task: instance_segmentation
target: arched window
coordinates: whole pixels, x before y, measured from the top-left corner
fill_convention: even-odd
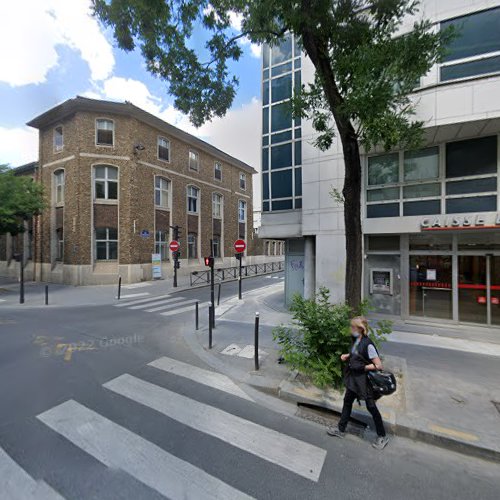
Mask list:
[[[95,167],[94,166],[95,199],[118,200],[118,168],[110,166],[100,165]]]

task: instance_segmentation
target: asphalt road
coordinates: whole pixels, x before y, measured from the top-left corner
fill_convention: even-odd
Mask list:
[[[194,327],[193,300],[208,301],[208,288],[173,294],[154,303],[153,297],[130,299],[126,306],[97,306],[0,309],[0,499],[20,498],[113,499],[204,498],[315,499],[497,499],[500,483],[497,465],[401,439],[394,439],[382,454],[372,449],[367,442],[353,436],[340,441],[327,437],[322,426],[293,417],[294,408],[262,403],[254,392],[217,376],[189,350],[182,333]],[[271,279],[261,277],[244,281],[246,289],[267,286]],[[223,285],[222,298],[236,294],[237,283]],[[147,364],[164,357],[162,369]]]

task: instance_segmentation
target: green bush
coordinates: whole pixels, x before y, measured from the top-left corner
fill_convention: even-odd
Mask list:
[[[273,338],[281,346],[281,354],[285,362],[293,368],[310,377],[315,385],[322,387],[329,385],[339,389],[343,384],[342,363],[340,359],[341,354],[348,353],[351,345],[350,319],[356,315],[346,303],[331,304],[329,300],[330,294],[328,288],[322,287],[314,299],[305,299],[298,295],[294,296],[291,308],[293,323],[292,327],[279,326],[273,329]],[[370,337],[378,348],[392,330],[392,322],[382,319],[374,328],[370,326]],[[359,314],[364,315],[369,310],[368,303],[364,301],[360,308]]]

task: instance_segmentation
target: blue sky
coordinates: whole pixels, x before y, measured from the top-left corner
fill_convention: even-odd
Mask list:
[[[257,168],[259,160],[260,114],[260,48],[243,42],[244,57],[232,67],[241,82],[232,108],[225,118],[215,120],[196,130],[191,125],[186,117],[173,108],[173,99],[167,94],[167,84],[149,75],[139,52],[126,53],[116,48],[111,36],[89,13],[90,0],[17,0],[4,5],[0,35],[0,163],[9,163],[14,166],[37,159],[37,132],[24,125],[27,121],[57,104],[76,95],[122,101],[126,99],[176,125],[199,136]],[[235,31],[239,29],[238,19],[234,16],[233,25]]]

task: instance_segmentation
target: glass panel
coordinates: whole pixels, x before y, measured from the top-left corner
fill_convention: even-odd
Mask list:
[[[449,61],[500,50],[500,8],[495,8],[446,21],[441,24],[443,30],[451,25],[455,27],[457,35],[449,44],[443,60]]]
[[[400,239],[399,235],[388,235],[374,236],[370,235],[368,238],[368,249],[371,251],[400,251]]]
[[[263,80],[269,79],[269,69],[264,69],[263,72]]]
[[[106,167],[102,166],[99,166],[95,167],[95,177],[100,179],[104,179],[106,175]]]
[[[421,250],[451,250],[452,246],[452,238],[451,234],[410,234],[409,243],[409,247],[410,251]]]
[[[263,105],[265,105],[269,104],[269,81],[264,81],[263,84],[263,88],[262,95]]]
[[[301,71],[295,71],[294,76],[294,93],[297,94],[300,92],[301,88]]]
[[[446,144],[446,177],[449,178],[496,173],[497,169],[497,136],[491,136],[476,139],[454,142]]]
[[[276,134],[271,135],[271,144],[279,143],[281,142],[290,141],[292,138],[292,132],[291,130],[289,131],[283,132]]]
[[[446,81],[473,76],[499,72],[500,70],[500,56],[493,57],[449,66],[440,67],[440,81]]]
[[[272,201],[272,209],[273,211],[278,210],[288,210],[292,209],[292,199],[288,200]]]
[[[113,131],[111,130],[105,130],[99,129],[97,132],[97,144],[104,145],[113,145]]]
[[[97,228],[95,229],[96,235],[96,240],[106,240],[107,238],[107,232],[106,228]]]
[[[263,198],[266,199],[270,198],[269,197],[269,183],[268,185],[269,179],[269,173],[268,175],[267,173],[262,175],[263,194]]]
[[[500,233],[496,231],[488,233],[486,236],[484,232],[474,232],[468,231],[458,233],[458,250],[475,251],[481,250],[484,251],[500,250]]]
[[[290,169],[285,171],[273,172],[271,175],[271,198],[279,198],[290,197],[293,195],[292,188],[292,180],[293,170]]]
[[[403,198],[416,198],[436,196],[441,196],[441,184],[437,183],[433,184],[419,184],[408,186],[403,186]]]
[[[106,260],[107,258],[106,246],[106,242],[97,242],[96,245],[96,259],[99,260]]]
[[[108,181],[108,199],[117,199],[117,183],[112,181]]]
[[[265,107],[264,109],[263,107],[263,124],[262,126],[263,130],[263,134],[265,134],[269,133],[269,107]]]
[[[294,68],[297,69],[301,68],[301,60],[300,58],[296,58],[294,61]]]
[[[378,189],[372,189],[367,191],[367,201],[379,201],[392,200],[399,199],[399,187],[390,187],[392,188]]]
[[[296,128],[295,131],[295,139],[297,139],[301,138],[301,128]]]
[[[263,171],[267,171],[269,168],[269,156],[268,151],[269,153],[269,148],[263,148],[262,153],[262,169]]]
[[[262,145],[264,146],[268,146],[269,144],[269,136],[267,135],[265,136],[263,136],[262,141]]]
[[[495,176],[490,178],[486,178],[451,182],[447,182],[446,187],[446,195],[452,195],[463,194],[481,192],[493,192],[497,190],[497,180]]]
[[[484,212],[489,211],[496,211],[497,207],[497,196],[484,196],[482,197],[475,197],[451,199],[446,199],[446,213]]]
[[[295,201],[295,208],[297,209],[301,209],[302,207],[302,198],[296,198]]]
[[[95,184],[95,194],[96,198],[100,199],[104,199],[105,197],[105,181],[96,181]]]
[[[452,256],[445,256],[427,255],[425,256],[410,256],[410,278],[409,289],[410,315],[435,318],[452,319]]]
[[[390,217],[399,217],[399,203],[390,203],[386,204],[368,205],[367,208],[367,218]]]
[[[280,75],[292,71],[292,62],[288,62],[279,66],[273,67],[271,70],[271,77],[279,76]]]
[[[155,190],[155,204],[158,206],[160,206],[161,201],[161,197],[160,190]]]
[[[403,205],[403,215],[406,216],[422,215],[439,214],[441,211],[441,200],[427,200],[425,201],[405,202]]]
[[[273,103],[279,101],[285,100],[290,98],[292,94],[292,75],[291,74],[278,78],[276,78],[271,81],[271,99]]]
[[[109,242],[109,259],[114,260],[116,260],[118,257],[117,250],[118,246],[117,242]]]
[[[271,64],[274,65],[284,61],[292,58],[292,39],[291,35],[287,35],[283,41],[276,45],[271,48]]]
[[[107,167],[107,177],[110,179],[117,179],[118,175],[118,169],[117,169],[113,167]]]
[[[391,154],[373,157],[368,158],[368,185],[378,185],[398,182],[399,178],[399,157],[398,153]]]
[[[295,150],[295,157],[294,162],[295,160],[295,165],[301,165],[302,163],[302,149],[301,145],[302,145],[301,141],[296,141],[294,146]]]
[[[500,256],[490,256],[490,272],[491,276],[490,280],[491,286],[491,323],[494,325],[500,325]]]
[[[301,168],[295,168],[295,195],[297,196],[301,196],[302,194],[302,181]]]
[[[292,143],[288,143],[279,146],[275,146],[271,148],[271,169],[277,169],[292,166]]]
[[[291,106],[288,101],[277,105],[272,106],[271,117],[271,131],[273,132],[285,129],[292,128],[292,123]]]
[[[486,257],[482,256],[458,256],[458,296],[459,320],[462,321],[480,323],[486,323],[487,319],[486,278]]]
[[[264,201],[263,204],[263,210],[264,212],[268,212],[269,210],[269,201]]]
[[[262,47],[263,59],[263,67],[266,68],[269,66],[270,50],[269,46],[266,44],[265,43]]]
[[[439,147],[433,147],[415,151],[408,151],[404,153],[404,180],[408,181],[415,180],[433,179],[438,177],[439,173]]]

